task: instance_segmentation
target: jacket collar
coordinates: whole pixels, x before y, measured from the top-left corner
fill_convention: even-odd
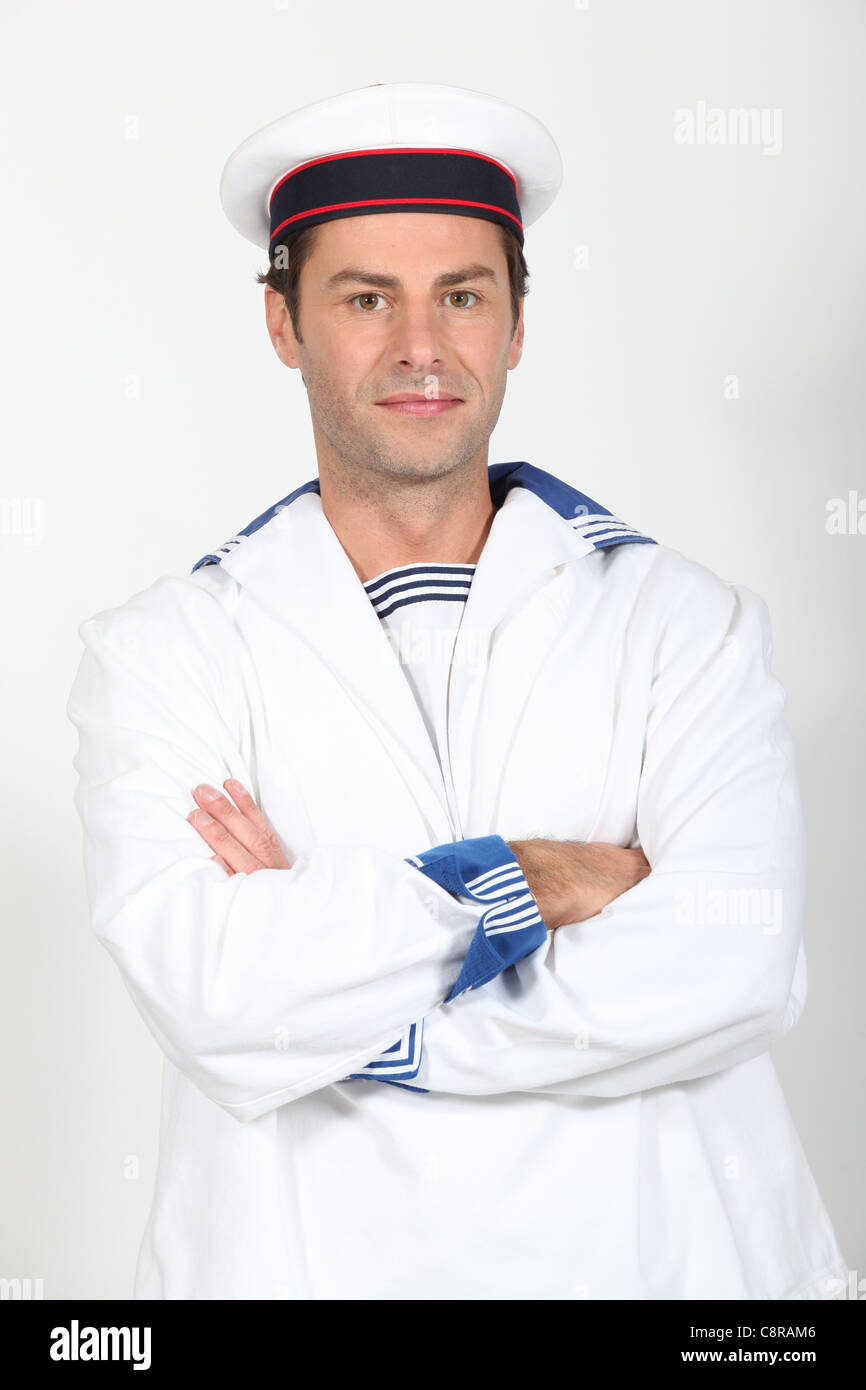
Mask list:
[[[525,489],[536,497],[551,514],[544,529],[550,547],[550,567],[582,556],[593,550],[629,542],[656,544],[653,540],[613,515],[609,510],[563,480],[526,462],[492,464],[488,470],[491,496],[498,510],[493,523],[495,528],[515,487]],[[273,534],[282,530],[278,518],[301,498],[314,493],[318,506],[306,504],[295,508],[294,519],[306,521],[316,510],[324,518],[321,506],[319,480],[317,476],[272,505],[226,542],[197,561],[191,572],[205,565],[221,564],[232,573],[250,571],[250,566],[235,566],[233,556],[243,544],[248,555],[255,556],[257,545],[249,546],[250,538],[265,533]],[[536,517],[540,521],[542,514],[536,508]]]
[[[626,543],[656,543],[563,480],[525,462],[495,464],[489,467],[490,493],[497,508],[473,578],[468,607],[473,627],[490,629],[537,587],[541,577],[596,550]],[[285,624],[314,631],[320,622],[331,628],[359,621],[360,613],[380,623],[362,584],[322,509],[318,478],[314,478],[274,504],[233,537],[198,561],[191,572],[209,564],[220,564],[239,584],[273,606],[276,597]]]
[[[317,654],[392,753],[428,820],[433,841],[452,838],[441,799],[442,775],[416,701],[392,645],[360,579],[323,511],[317,478],[294,491],[193,567],[219,564],[273,621]],[[519,642],[519,665],[507,682],[509,703],[518,710],[562,623],[559,605],[546,603],[542,591],[561,569],[598,549],[626,542],[655,543],[561,480],[526,463],[506,463],[489,468],[491,493],[497,508],[471,584],[458,639],[469,652],[490,651],[495,628],[530,605],[533,611]],[[452,676],[451,697],[455,711],[471,711],[480,698],[483,672],[476,661],[459,661]],[[484,751],[493,734],[462,717],[461,727],[476,729],[477,753],[495,766],[502,756],[494,742]],[[469,805],[470,786],[458,787],[463,806]]]

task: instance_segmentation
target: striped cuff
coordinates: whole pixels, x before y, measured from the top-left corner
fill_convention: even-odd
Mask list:
[[[454,895],[485,906],[459,975],[445,1002],[450,1002],[469,989],[478,988],[546,941],[547,928],[517,860],[502,836],[490,835],[444,844],[405,860]],[[407,1035],[346,1080],[360,1078],[376,1080],[427,1093],[425,1088],[405,1085],[405,1078],[416,1077],[421,1066],[423,1019],[411,1026]]]
[[[411,1025],[406,1035],[365,1065],[360,1072],[351,1074],[342,1080],[357,1079],[370,1079],[400,1085],[399,1077],[413,1077],[417,1075],[421,1063],[423,1030],[423,1018],[419,1021]],[[405,1087],[411,1090],[423,1089],[418,1087]]]

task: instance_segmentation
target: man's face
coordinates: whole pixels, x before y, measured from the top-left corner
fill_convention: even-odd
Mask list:
[[[281,294],[266,289],[268,329],[278,355],[286,365],[300,368],[308,394],[320,465],[327,462],[329,449],[351,471],[420,479],[443,476],[482,455],[500,413],[508,371],[520,361],[523,337],[523,304],[514,333],[507,264],[494,223],[460,215],[391,213],[344,218],[320,225],[314,251],[301,271],[299,326],[304,341],[298,344]],[[390,396],[415,392],[422,399],[408,411],[381,403]],[[446,406],[448,394],[459,400]]]

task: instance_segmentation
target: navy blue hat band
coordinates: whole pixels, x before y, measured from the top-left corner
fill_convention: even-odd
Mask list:
[[[270,253],[289,234],[315,224],[347,216],[405,211],[448,213],[473,216],[499,223],[514,231],[523,247],[524,233],[514,176],[499,161],[472,151],[420,148],[386,148],[373,150],[343,152],[314,159],[290,171],[274,187],[270,200]]]

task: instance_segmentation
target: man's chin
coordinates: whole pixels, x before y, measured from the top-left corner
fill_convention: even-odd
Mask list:
[[[409,455],[385,457],[379,460],[380,471],[394,477],[421,480],[445,476],[461,466],[466,461],[463,454],[444,454],[441,451],[421,457]]]
[[[393,438],[364,441],[359,435],[351,455],[351,463],[353,467],[389,476],[421,479],[440,475],[454,469],[465,457],[465,451],[451,441],[448,450],[435,446],[429,441],[412,446],[396,447]]]

